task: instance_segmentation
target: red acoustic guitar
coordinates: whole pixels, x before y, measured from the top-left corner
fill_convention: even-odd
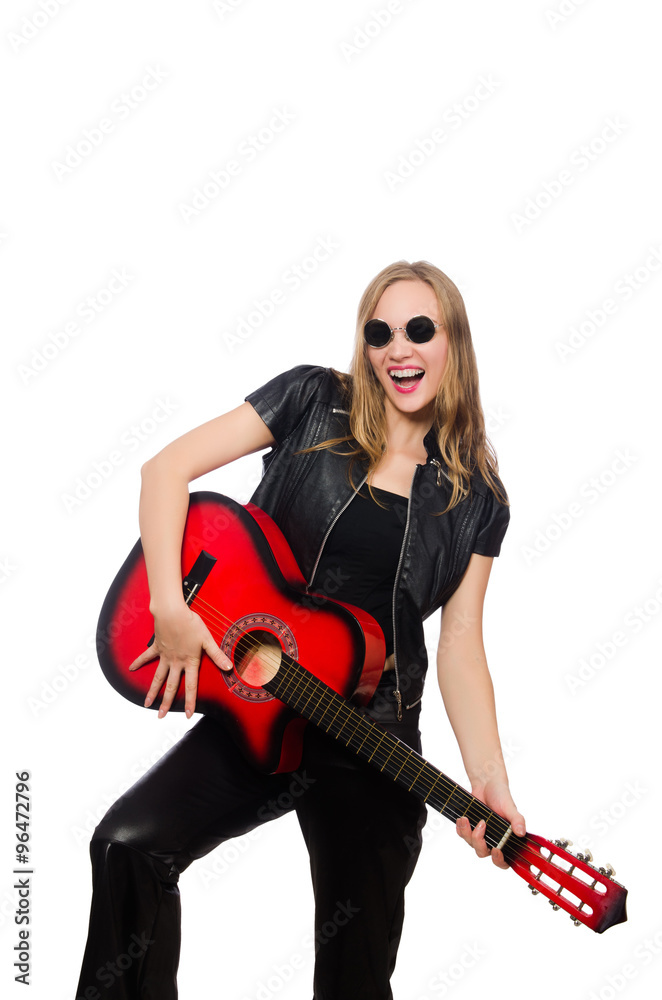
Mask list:
[[[535,893],[546,895],[554,908],[567,911],[576,925],[584,924],[599,933],[626,919],[626,889],[613,879],[613,868],[594,868],[590,854],[570,855],[567,841],[548,841],[535,835],[515,836],[508,822],[402,742],[364,716],[348,699],[365,705],[376,688],[383,667],[385,647],[381,628],[370,615],[356,607],[305,592],[306,584],[282,532],[268,515],[251,503],[244,506],[221,494],[199,492],[191,494],[182,547],[183,592],[188,605],[193,606],[235,667],[231,672],[220,671],[203,652],[200,666],[196,710],[222,716],[243,751],[259,769],[269,772],[294,770],[301,758],[303,728],[308,720],[454,822],[460,816],[468,816],[472,827],[485,818],[487,845],[501,848],[508,863]],[[137,542],[117,575],[103,605],[97,631],[97,651],[103,671],[112,685],[131,701],[142,706],[153,675],[153,670],[128,671],[128,666],[153,639],[153,619],[149,611],[149,590],[141,542]],[[184,711],[184,676],[170,710]]]

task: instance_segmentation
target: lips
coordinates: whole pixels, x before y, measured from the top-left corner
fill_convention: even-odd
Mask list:
[[[424,370],[419,367],[393,367],[388,369],[388,374],[396,389],[401,392],[410,392],[417,388],[425,374]]]

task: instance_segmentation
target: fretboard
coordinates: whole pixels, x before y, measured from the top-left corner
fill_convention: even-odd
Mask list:
[[[490,848],[500,844],[509,827],[508,821],[492,811],[481,801],[427,761],[405,743],[367,718],[351,704],[289,657],[283,653],[278,673],[262,686],[302,716],[333,737],[385,775],[406,788],[454,823],[461,816],[468,816],[472,829],[482,818],[486,821],[485,839]]]

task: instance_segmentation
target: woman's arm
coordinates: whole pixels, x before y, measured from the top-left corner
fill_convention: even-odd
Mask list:
[[[250,403],[245,402],[236,408],[194,429],[175,440],[143,465],[139,515],[141,537],[147,570],[150,593],[150,610],[155,620],[155,642],[130,664],[136,670],[159,655],[160,661],[146,699],[145,705],[150,705],[167,677],[167,682],[159,713],[162,718],[169,709],[179,685],[181,674],[185,670],[185,708],[188,718],[193,713],[197,689],[197,677],[202,648],[220,668],[231,668],[231,663],[221,651],[199,616],[187,606],[183,597],[181,571],[181,547],[189,500],[188,482],[238,458],[274,445],[275,441],[269,430]]]
[[[518,812],[511,796],[498,731],[493,688],[483,644],[482,629],[483,603],[493,559],[473,553],[460,586],[443,607],[441,631],[437,659],[438,678],[443,701],[460,749],[473,794],[496,812],[508,819],[517,835],[525,835],[524,817]],[[462,817],[456,824],[458,834],[472,846],[481,858],[491,855],[497,867],[507,868],[502,852],[489,849],[484,839],[485,826],[482,820],[472,832],[468,818]]]

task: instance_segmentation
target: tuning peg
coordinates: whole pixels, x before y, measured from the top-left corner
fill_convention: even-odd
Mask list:
[[[563,849],[567,848],[573,844],[573,842],[567,838],[560,838],[554,841],[555,845]]]
[[[576,918],[572,917],[572,915],[571,914],[570,918],[575,926],[580,926],[582,925],[582,921]]]
[[[560,908],[558,904],[555,903],[553,899],[549,899],[548,901],[554,910],[558,910]]]
[[[535,888],[536,887],[532,884],[528,884],[528,888],[531,890],[532,894],[539,894],[539,890]]]
[[[593,857],[591,851],[587,848],[583,853],[579,853],[577,856],[579,860],[582,860],[588,863],[592,861]]]
[[[597,870],[601,873],[607,876],[606,877],[611,879],[615,874],[615,869],[611,864],[607,863],[605,867],[601,867]]]

